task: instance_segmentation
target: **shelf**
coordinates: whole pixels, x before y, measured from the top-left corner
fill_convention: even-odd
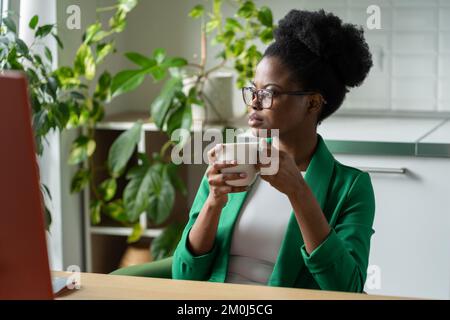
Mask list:
[[[120,236],[129,236],[132,232],[132,228],[122,227],[91,227],[91,234],[101,235]],[[163,229],[148,229],[143,232],[142,236],[148,238],[155,238],[162,234]]]
[[[106,117],[100,122],[96,125],[96,129],[101,130],[117,130],[124,131],[128,130],[139,120],[143,121],[143,131],[154,132],[160,131],[154,122],[152,122],[150,117],[148,113],[144,112],[125,112],[112,115]],[[226,124],[220,123],[215,124],[213,123],[205,125],[203,122],[194,122],[192,127],[192,131],[196,132],[198,131],[215,128],[218,129],[223,129],[226,125],[231,126],[239,128],[247,128],[247,120],[246,116],[239,118],[235,119],[231,119],[229,123]]]
[[[121,113],[105,117],[105,119],[96,125],[96,129],[101,130],[117,130],[124,131],[128,130],[139,120],[143,121],[143,131],[159,131],[155,123],[152,122],[148,114],[144,112],[128,112],[126,113]]]

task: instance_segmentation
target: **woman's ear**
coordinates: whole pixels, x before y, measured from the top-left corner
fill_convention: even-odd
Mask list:
[[[319,115],[322,109],[323,103],[323,99],[321,95],[319,94],[314,94],[310,96],[309,97],[309,104],[308,111],[315,114]]]

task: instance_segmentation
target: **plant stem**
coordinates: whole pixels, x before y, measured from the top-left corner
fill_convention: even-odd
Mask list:
[[[225,58],[220,64],[210,69],[204,74],[205,78],[206,78],[213,72],[222,68],[226,65],[227,60]]]
[[[164,156],[168,149],[174,144],[173,141],[169,140],[163,145],[163,147],[161,149],[160,153],[160,157],[163,158],[164,158]]]
[[[119,6],[117,5],[113,5],[115,6],[110,6],[96,9],[97,14],[98,13],[110,11],[114,10]]]
[[[199,64],[194,63],[190,63],[188,64],[187,65],[187,66],[192,67],[199,69],[203,69],[203,67]]]
[[[204,70],[206,66],[207,56],[207,40],[206,33],[202,22],[201,40],[201,62],[202,70]]]

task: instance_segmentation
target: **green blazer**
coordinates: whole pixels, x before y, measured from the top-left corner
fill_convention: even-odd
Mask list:
[[[375,233],[372,228],[375,209],[375,199],[370,177],[367,173],[344,165],[335,160],[320,135],[317,147],[305,175],[305,180],[315,196],[331,227],[331,231],[327,238],[309,255],[306,251],[297,220],[292,212],[273,271],[268,282],[269,286],[290,287],[355,292],[363,292],[368,262],[371,236]],[[187,247],[188,235],[209,194],[209,183],[204,175],[192,206],[187,224],[174,254],[172,269],[172,278],[177,279],[225,282],[227,273],[229,253],[234,226],[248,192],[229,194],[229,199],[222,211],[214,245],[210,252],[201,256],[194,256]]]

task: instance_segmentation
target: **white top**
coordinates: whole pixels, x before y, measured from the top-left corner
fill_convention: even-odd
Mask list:
[[[284,238],[288,222],[293,209],[287,196],[276,189],[264,180],[258,177],[253,187],[247,197],[235,225],[231,243],[227,277],[225,282],[232,283],[262,285],[267,285],[269,279],[272,273],[278,255],[279,249]]]

